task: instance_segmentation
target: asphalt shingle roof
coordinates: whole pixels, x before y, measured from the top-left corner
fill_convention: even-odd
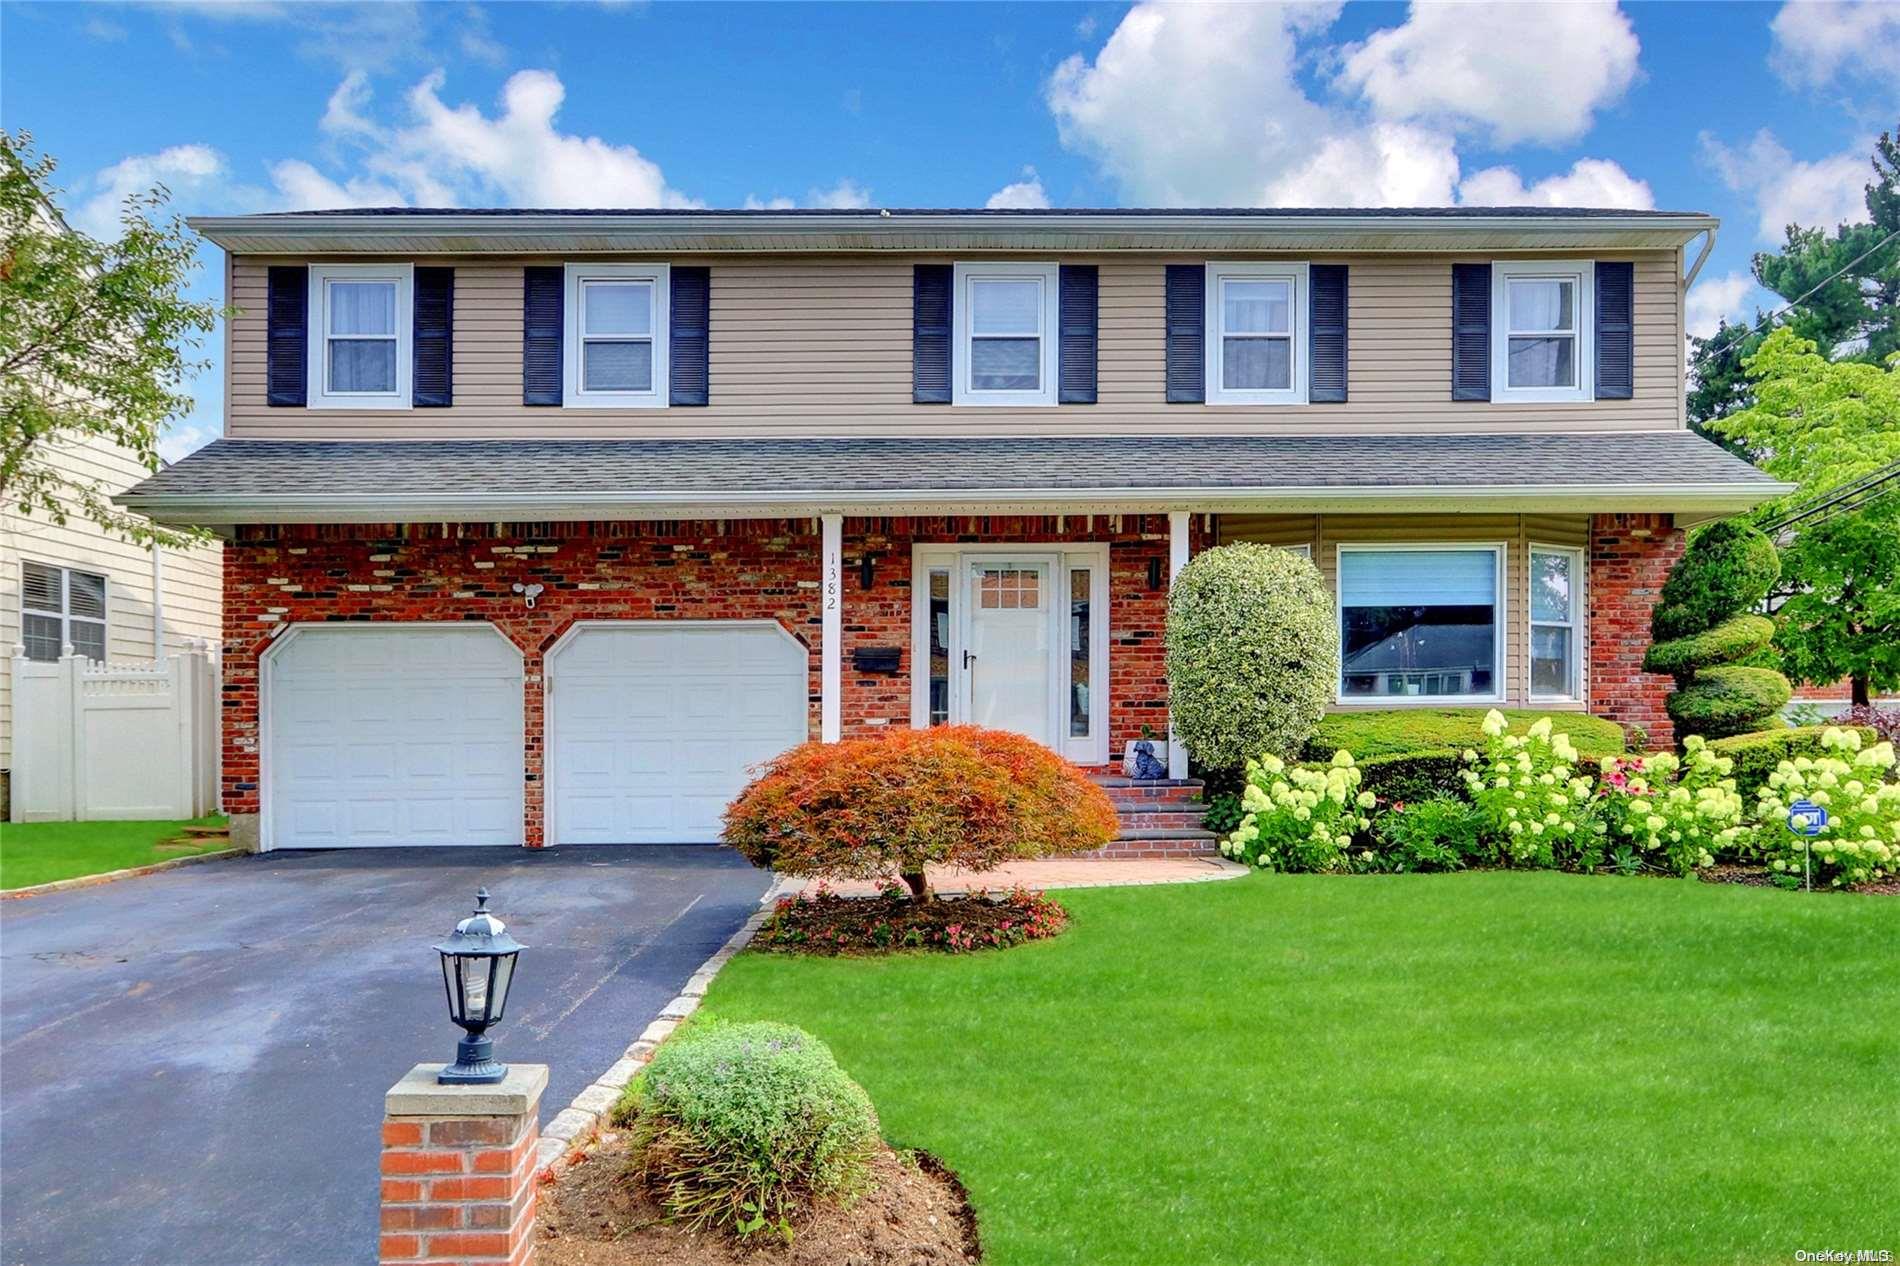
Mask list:
[[[1616,434],[1380,435],[1063,438],[846,438],[605,440],[299,441],[219,440],[158,472],[123,495],[129,501],[324,494],[340,497],[511,494],[743,494],[795,496],[827,492],[1100,491],[1122,490],[1428,487],[1435,488],[1639,487],[1760,484],[1766,493],[1778,487],[1767,475],[1689,431]]]

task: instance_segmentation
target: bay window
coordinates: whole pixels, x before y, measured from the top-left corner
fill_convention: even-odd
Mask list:
[[[407,264],[320,264],[309,269],[309,312],[313,337],[309,338],[308,405],[314,408],[407,408],[411,407],[413,267]]]
[[[1343,702],[1380,701],[1413,696],[1492,702],[1502,697],[1502,549],[1501,545],[1408,547],[1340,545],[1338,556],[1338,593],[1342,665],[1340,695]]]
[[[1056,332],[1058,295],[1058,266],[1029,263],[999,263],[991,264],[957,264],[954,268],[954,298],[957,345],[953,361],[953,403],[967,405],[1054,405],[1057,401]]]
[[[1593,264],[1589,261],[1500,261],[1493,266],[1492,378],[1495,400],[1507,402],[1562,402],[1592,399],[1590,334],[1593,317]]]
[[[1580,587],[1583,571],[1581,550],[1532,545],[1529,556],[1530,695],[1535,699],[1574,699],[1579,697]]]
[[[572,407],[663,407],[668,399],[669,268],[662,264],[569,264],[566,270],[566,300],[564,307],[565,404]]]
[[[1298,263],[1208,263],[1206,290],[1206,399],[1209,404],[1295,404],[1306,403],[1307,265]]]

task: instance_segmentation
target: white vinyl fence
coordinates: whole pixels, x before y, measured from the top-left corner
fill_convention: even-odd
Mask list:
[[[196,643],[190,651],[156,662],[100,663],[70,652],[52,663],[27,660],[23,647],[15,647],[11,663],[14,729],[12,745],[11,820],[16,821],[189,819],[217,809],[219,749],[216,664],[205,643]]]

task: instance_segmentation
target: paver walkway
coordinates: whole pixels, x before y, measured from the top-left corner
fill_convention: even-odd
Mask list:
[[[933,889],[941,893],[956,893],[982,889],[1006,891],[1019,885],[1034,890],[1207,882],[1230,879],[1246,874],[1248,868],[1222,858],[1200,856],[1162,859],[1053,859],[1012,862],[991,870],[972,872],[934,866],[927,870]],[[880,885],[873,881],[830,881],[824,887],[842,895],[873,895]],[[780,880],[780,894],[786,894],[804,887],[816,887],[815,881]]]

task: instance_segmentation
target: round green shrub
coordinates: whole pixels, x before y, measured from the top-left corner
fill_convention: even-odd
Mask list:
[[[1652,618],[1652,638],[1659,642],[1700,633],[1739,613],[1750,610],[1764,599],[1780,574],[1780,560],[1772,540],[1754,526],[1732,518],[1711,524],[1694,535],[1664,584]]]
[[[1170,715],[1177,735],[1198,762],[1213,769],[1232,769],[1263,755],[1295,756],[1319,722],[1336,688],[1340,657],[1333,599],[1314,564],[1293,552],[1255,544],[1233,544],[1204,552],[1190,561],[1177,578],[1170,594],[1166,633]]]
[[[1786,704],[1793,693],[1785,676],[1767,669],[1729,665],[1699,670],[1691,684],[1667,696],[1664,705],[1682,735],[1696,734],[1711,738],[1732,735],[1756,728],[1762,719],[1773,714]]]
[[[1693,673],[1698,667],[1737,662],[1755,655],[1769,645],[1775,633],[1774,622],[1762,615],[1735,615],[1703,632],[1652,644],[1644,660],[1644,671],[1678,676]]]
[[[792,1222],[816,1200],[849,1198],[864,1189],[879,1140],[877,1118],[866,1093],[839,1068],[827,1046],[806,1031],[776,1022],[695,1025],[661,1046],[629,1094],[637,1171],[672,1215],[694,1226],[717,1226],[748,1234],[765,1231],[789,1238]]]

